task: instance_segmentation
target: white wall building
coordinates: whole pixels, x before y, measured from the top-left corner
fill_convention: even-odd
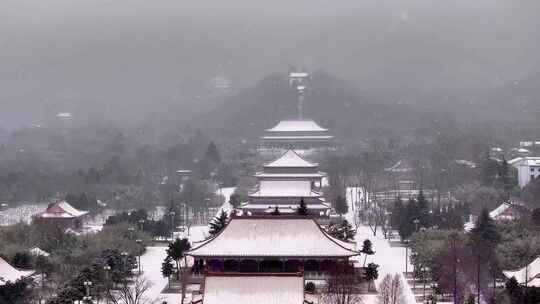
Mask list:
[[[540,157],[519,157],[508,161],[508,164],[512,166],[517,169],[518,183],[521,188],[525,187],[531,180],[531,179],[540,177]]]

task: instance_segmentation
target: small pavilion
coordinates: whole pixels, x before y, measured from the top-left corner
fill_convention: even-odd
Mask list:
[[[312,218],[305,216],[232,216],[227,226],[218,234],[191,249],[187,254],[194,258],[194,272],[201,272],[205,269],[215,272],[264,273],[295,273],[303,270],[307,274],[325,272],[332,270],[338,262],[348,262],[349,258],[361,254],[355,249],[355,244],[342,241],[331,236],[321,228],[319,224]]]
[[[39,216],[42,220],[46,222],[53,223],[64,229],[68,229],[79,230],[83,227],[84,217],[90,212],[76,209],[66,201],[58,201],[49,205],[45,212],[41,213]]]

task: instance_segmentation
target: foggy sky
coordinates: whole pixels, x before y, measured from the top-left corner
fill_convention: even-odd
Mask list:
[[[237,88],[248,86],[269,73],[286,71],[289,65],[321,68],[349,80],[362,89],[391,90],[422,90],[463,94],[480,94],[493,87],[539,72],[540,34],[540,6],[537,1],[471,0],[303,0],[299,1],[217,0],[196,1],[88,0],[0,0],[0,126],[37,122],[56,110],[87,110],[96,115],[122,120],[137,114],[155,111],[172,103],[188,103],[185,84],[187,80],[205,81],[218,74],[230,77]]]

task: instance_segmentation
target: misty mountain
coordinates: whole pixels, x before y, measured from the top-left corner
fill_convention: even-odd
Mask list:
[[[464,100],[484,94],[493,87],[531,73],[531,62],[539,62],[540,42],[534,29],[540,26],[538,1],[530,0],[515,2],[503,0],[454,1],[442,3],[425,0],[398,1],[390,0],[344,0],[337,3],[321,0],[272,1],[262,3],[244,0],[218,1],[165,0],[155,3],[139,0],[125,2],[102,0],[95,1],[83,0],[74,5],[72,1],[2,0],[0,15],[0,79],[2,90],[0,97],[0,127],[40,122],[51,115],[51,110],[80,112],[77,117],[89,116],[88,121],[103,120],[120,124],[145,121],[159,124],[163,118],[183,120],[220,104],[201,98],[206,83],[215,76],[223,75],[231,79],[237,90],[249,87],[270,73],[283,72],[291,65],[306,66],[312,70],[320,68],[347,80],[361,91],[395,92],[401,101],[414,102],[424,96],[431,96],[431,103],[446,104],[444,96]]]
[[[479,104],[486,107],[491,114],[491,118],[495,117],[502,121],[517,124],[537,124],[540,118],[540,70],[525,77],[495,88],[480,100]]]
[[[452,116],[443,111],[433,111],[414,105],[392,100],[382,100],[366,91],[359,91],[351,83],[322,71],[313,73],[305,103],[305,118],[314,119],[339,137],[345,139],[363,139],[381,136],[386,137],[409,135],[415,132],[435,132],[434,124],[444,123]],[[228,99],[222,106],[194,120],[194,126],[210,131],[216,135],[231,138],[243,137],[253,139],[263,134],[264,130],[273,126],[282,119],[297,119],[297,100],[296,89],[289,85],[286,75],[282,74],[275,74],[265,78],[255,85],[242,91]]]

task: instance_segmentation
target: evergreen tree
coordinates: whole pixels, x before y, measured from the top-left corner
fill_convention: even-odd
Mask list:
[[[404,214],[401,218],[401,221],[399,227],[399,234],[402,240],[408,239],[414,232],[415,228],[415,224],[412,222],[416,219],[417,213],[416,201],[414,199],[410,199],[405,207]]]
[[[297,214],[302,216],[306,216],[308,215],[308,211],[307,206],[304,200],[304,198],[301,198],[300,201],[299,207],[297,209]]]
[[[368,290],[371,290],[371,286],[372,282],[378,278],[379,272],[378,274],[378,269],[379,265],[374,263],[369,263],[366,269],[365,276],[366,274],[366,280],[368,280]]]
[[[391,224],[392,228],[397,229],[399,229],[402,218],[404,215],[404,208],[403,203],[400,197],[398,197],[394,203],[392,210],[391,220]]]
[[[426,228],[431,226],[430,211],[429,204],[427,200],[424,195],[422,190],[421,189],[417,198],[417,203],[416,205],[417,209],[416,211],[417,213],[416,217],[419,221],[419,227],[426,227]]]
[[[447,224],[446,229],[451,229],[462,230],[465,224],[462,216],[461,216],[456,208],[452,206],[447,209],[448,210],[446,216],[445,216]]]
[[[35,260],[34,267],[38,272],[41,276],[41,283],[43,287],[44,285],[45,279],[45,275],[49,275],[54,269],[54,265],[50,262],[48,258],[42,255],[38,255]]]
[[[191,244],[190,244],[188,239],[177,239],[172,243],[170,243],[168,248],[167,251],[167,255],[173,259],[176,263],[177,271],[177,279],[179,279],[180,267],[180,260],[185,257],[185,253],[190,249],[191,249]]]
[[[491,247],[495,245],[500,239],[500,235],[493,219],[490,217],[488,209],[484,208],[481,213],[474,228],[472,229],[471,234],[473,239],[483,242]]]
[[[345,198],[340,195],[336,197],[337,198],[335,202],[335,206],[334,206],[337,213],[341,215],[346,214],[348,211],[348,206]]]
[[[241,202],[241,196],[238,194],[236,193],[232,193],[229,200],[229,204],[234,208],[236,208],[240,206]]]
[[[372,247],[372,243],[369,239],[365,239],[363,243],[363,246],[360,252],[364,254],[365,256],[363,265],[365,266],[366,261],[368,256],[371,255],[375,254]]]
[[[478,218],[475,226],[470,233],[470,242],[469,246],[475,257],[475,263],[477,283],[477,294],[480,294],[481,284],[480,280],[482,272],[482,269],[498,269],[495,251],[495,247],[501,238],[494,220],[490,217],[489,212],[485,207]]]
[[[32,266],[32,258],[29,253],[23,252],[16,252],[12,260],[12,263],[14,267],[22,269],[30,269]]]
[[[170,278],[173,273],[173,260],[170,255],[167,255],[163,263],[162,264],[161,271],[163,276],[167,278],[168,278],[168,287],[170,290]]]
[[[28,278],[27,279],[23,279],[13,282],[9,281],[3,285],[0,286],[0,303],[5,304],[26,304],[31,302],[30,299],[32,292],[31,288],[32,284],[32,279]]]
[[[222,231],[227,224],[229,220],[229,218],[226,212],[222,210],[219,216],[214,217],[210,223],[209,226],[210,227],[209,232],[212,237]]]
[[[499,174],[499,171],[498,164],[496,160],[490,158],[489,153],[488,153],[483,160],[480,165],[480,176],[483,183],[487,186],[492,186],[494,183]]]
[[[532,220],[535,225],[540,226],[540,208],[535,208],[537,209],[534,209],[531,216]]]
[[[349,241],[353,240],[356,233],[351,224],[345,219],[340,223],[338,224],[332,224],[327,228],[327,232],[332,236],[338,239],[345,241]]]
[[[278,206],[275,206],[271,214],[272,215],[277,216],[281,214],[280,210],[279,210]]]
[[[212,140],[207,148],[205,155],[208,159],[215,163],[220,163],[221,161],[221,157],[216,145],[215,144]]]

